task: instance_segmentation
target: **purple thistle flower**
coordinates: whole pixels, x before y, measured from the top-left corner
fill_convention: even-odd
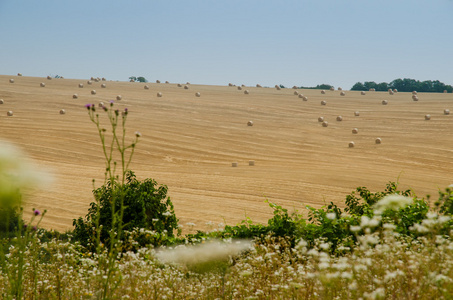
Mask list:
[[[25,224],[23,225],[24,229],[27,229],[28,225],[29,224]]]
[[[115,110],[115,115],[118,116],[119,114],[119,110],[117,110],[119,109]]]
[[[85,106],[89,111],[91,108],[91,104],[86,104]]]
[[[109,103],[110,101],[110,106],[113,106],[114,102],[114,100],[110,100]]]
[[[107,107],[106,106],[102,106],[102,108],[104,111],[108,111]]]
[[[35,211],[34,209],[34,215],[37,216],[41,214],[41,212],[40,211],[36,209]]]
[[[38,230],[37,229],[37,226],[33,226],[32,229],[34,231]]]

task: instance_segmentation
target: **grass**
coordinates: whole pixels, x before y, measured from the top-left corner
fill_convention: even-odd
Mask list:
[[[124,252],[114,262],[118,271],[110,281],[111,285],[117,285],[110,297],[112,299],[360,299],[437,299],[448,298],[453,292],[453,242],[447,237],[439,235],[429,235],[413,240],[399,234],[390,225],[381,231],[363,235],[353,249],[340,249],[344,254],[330,253],[329,244],[317,239],[315,247],[308,249],[306,241],[300,240],[293,248],[285,238],[266,236],[262,242],[254,244],[250,249],[233,256],[227,256],[203,263],[214,267],[206,268],[197,268],[183,261],[163,263],[158,257],[161,250],[145,247],[135,252]],[[40,238],[26,245],[22,276],[23,299],[102,299],[106,273],[99,266],[99,256],[106,256],[109,252],[87,253],[81,250],[77,244],[69,241],[63,242],[54,238],[46,242],[42,241],[44,232],[37,232]],[[9,250],[0,278],[0,293],[4,299],[14,299],[8,296],[11,282],[5,274],[4,270],[15,270],[17,266],[16,256],[20,250],[12,246]],[[197,255],[212,255],[208,248],[192,249],[187,246],[177,246]],[[235,241],[227,240],[222,243],[226,247]],[[213,241],[205,240],[204,245]]]

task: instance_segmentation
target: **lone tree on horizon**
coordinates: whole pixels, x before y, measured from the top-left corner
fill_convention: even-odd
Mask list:
[[[132,80],[138,82],[148,82],[145,77],[140,76],[138,77],[132,76],[128,78],[130,79],[128,80]]]

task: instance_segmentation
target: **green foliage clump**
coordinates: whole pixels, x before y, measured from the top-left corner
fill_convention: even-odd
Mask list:
[[[80,241],[82,245],[88,246],[89,241],[94,242],[96,238],[97,223],[100,227],[100,240],[106,245],[112,228],[113,220],[112,211],[114,211],[117,218],[122,217],[118,214],[122,213],[123,230],[128,231],[132,231],[136,228],[141,228],[161,233],[165,232],[168,237],[174,237],[175,231],[179,233],[178,226],[178,220],[175,215],[173,205],[169,197],[167,197],[167,187],[164,185],[158,186],[156,181],[152,179],[146,179],[142,182],[136,179],[135,175],[132,171],[128,171],[126,175],[126,183],[122,186],[120,191],[123,201],[114,201],[114,197],[118,196],[118,188],[113,185],[111,181],[97,189],[93,191],[96,201],[91,203],[88,213],[84,220],[82,217],[73,220],[75,239]],[[162,239],[156,239],[152,243],[155,247]],[[116,206],[112,209],[112,202]]]
[[[429,226],[430,208],[428,200],[417,198],[411,194],[411,190],[399,190],[396,182],[389,182],[384,191],[373,193],[365,187],[359,187],[346,197],[345,205],[343,209],[332,203],[318,209],[308,206],[308,218],[298,212],[289,213],[287,209],[273,203],[267,202],[273,210],[273,217],[269,219],[267,224],[256,224],[249,218],[234,226],[225,226],[225,230],[207,233],[199,231],[195,234],[185,236],[188,241],[201,241],[207,238],[228,238],[255,239],[257,243],[262,243],[267,236],[285,239],[290,247],[294,247],[300,240],[304,240],[309,248],[313,248],[322,239],[332,253],[341,253],[343,248],[353,249],[358,241],[359,237],[374,232],[382,232],[390,225],[395,232],[412,239],[416,239],[429,231],[423,226]],[[448,234],[453,222],[450,217],[453,211],[453,191],[448,188],[446,193],[441,192],[436,206],[440,213],[445,215],[442,222],[436,222],[441,225],[437,232],[441,234]],[[385,197],[394,197],[408,201],[407,205],[402,205],[398,207],[389,207],[380,211],[376,208],[376,204]],[[432,228],[428,228],[431,233]]]

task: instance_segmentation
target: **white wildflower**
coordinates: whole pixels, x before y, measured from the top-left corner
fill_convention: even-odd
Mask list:
[[[397,194],[392,194],[386,196],[381,199],[374,205],[375,213],[381,213],[387,209],[397,210],[405,207],[413,203],[413,199],[410,197],[404,196]]]
[[[360,226],[356,226],[352,225],[351,227],[350,225],[350,231],[353,232],[357,232],[361,230],[361,227]]]
[[[389,223],[385,223],[384,222],[383,227],[385,230],[394,231],[392,230],[396,229],[396,226],[393,224]]]
[[[323,250],[328,250],[330,247],[329,243],[322,243],[318,246]]]
[[[223,260],[232,255],[236,255],[243,251],[251,248],[251,242],[246,240],[235,243],[228,244],[215,241],[194,246],[178,246],[173,249],[167,249],[158,251],[156,255],[158,259],[165,263],[175,263],[191,265],[213,261]]]
[[[336,218],[336,214],[333,212],[329,213],[327,213],[326,216],[327,219],[334,220]]]
[[[426,216],[427,216],[428,219],[434,219],[439,215],[435,212],[428,212]]]

